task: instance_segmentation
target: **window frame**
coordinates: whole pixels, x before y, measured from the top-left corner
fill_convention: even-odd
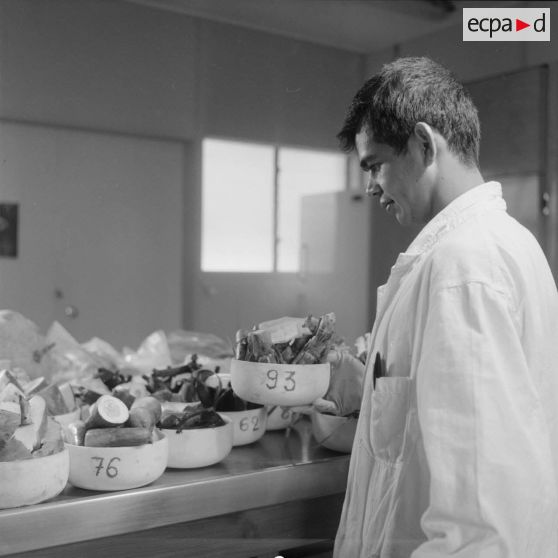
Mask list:
[[[279,165],[280,149],[287,149],[326,154],[326,153],[344,156],[344,187],[339,192],[347,191],[353,189],[354,163],[351,156],[333,148],[306,146],[258,140],[254,140],[213,135],[203,136],[201,143],[201,160],[203,161],[204,141],[211,140],[260,146],[272,148],[274,165],[273,176],[273,188],[272,197],[273,201],[272,218],[272,271],[246,271],[214,270],[208,271],[201,268],[203,257],[203,207],[202,203],[204,186],[203,163],[201,167],[201,183],[200,210],[202,217],[200,221],[200,273],[233,274],[264,274],[297,275],[301,271],[282,271],[278,270],[279,256],[279,210],[280,178],[281,170]]]

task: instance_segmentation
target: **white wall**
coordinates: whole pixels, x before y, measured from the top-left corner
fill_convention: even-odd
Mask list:
[[[101,0],[0,0],[0,121],[35,124],[47,127],[116,134],[158,141],[174,140],[183,143],[185,162],[181,220],[177,227],[184,237],[168,250],[167,259],[182,261],[183,327],[194,328],[218,322],[219,313],[202,323],[193,323],[193,301],[198,285],[201,198],[200,141],[206,135],[324,148],[338,148],[335,137],[349,101],[361,80],[364,57],[348,52],[211,22],[124,2]],[[261,320],[293,311],[285,300],[291,293],[287,285],[254,297],[253,304],[262,308]],[[9,201],[28,206],[16,174],[9,186]],[[22,275],[21,261],[0,260],[0,282],[10,266],[10,274]],[[21,220],[25,238],[41,235],[33,220]],[[35,269],[25,269],[26,277],[39,277],[42,263],[37,260]],[[0,300],[0,307],[10,307],[9,296]],[[25,164],[25,152],[12,164]],[[0,183],[0,202],[8,195]],[[51,287],[41,287],[50,297]],[[51,301],[45,301],[41,307],[51,307]]]
[[[99,0],[0,0],[0,117],[5,118],[170,138],[193,139],[209,134],[321,147],[337,148],[335,135],[347,104],[360,81],[363,57],[348,52],[123,2]]]
[[[200,215],[200,140],[205,134],[321,148],[337,148],[335,137],[350,100],[363,78],[397,55],[429,55],[451,67],[461,79],[468,81],[558,59],[558,30],[551,26],[553,43],[462,43],[460,25],[365,56],[221,24],[123,2],[104,0],[0,0],[0,120],[96,131],[183,142],[185,156],[182,229],[184,253],[168,255],[183,260],[183,327],[193,327],[192,297],[198,286]],[[266,319],[282,312],[286,295],[283,288],[269,288],[261,305]],[[17,184],[10,184],[10,202],[21,201]],[[36,236],[35,224],[27,221],[25,235]],[[558,13],[558,2],[550,2],[552,13]],[[0,259],[0,282],[6,261]],[[0,183],[0,201],[6,191]],[[207,323],[218,320],[214,315]]]

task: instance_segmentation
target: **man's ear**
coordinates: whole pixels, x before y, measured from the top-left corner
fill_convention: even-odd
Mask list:
[[[430,165],[434,160],[436,158],[438,147],[433,129],[427,124],[423,122],[418,122],[415,126],[413,132],[413,137],[417,143],[425,166]]]

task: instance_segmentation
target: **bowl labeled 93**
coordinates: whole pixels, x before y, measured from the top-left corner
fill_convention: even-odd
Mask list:
[[[265,405],[293,406],[308,405],[318,398],[322,397],[326,394],[330,380],[330,364],[328,363],[302,365],[252,362],[232,359],[230,371],[232,388],[236,394],[244,400]]]

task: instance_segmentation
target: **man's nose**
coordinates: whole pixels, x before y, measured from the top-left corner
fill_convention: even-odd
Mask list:
[[[381,195],[382,191],[381,187],[378,185],[377,181],[374,180],[373,177],[369,177],[366,187],[365,191],[367,195],[369,195],[376,196]]]

